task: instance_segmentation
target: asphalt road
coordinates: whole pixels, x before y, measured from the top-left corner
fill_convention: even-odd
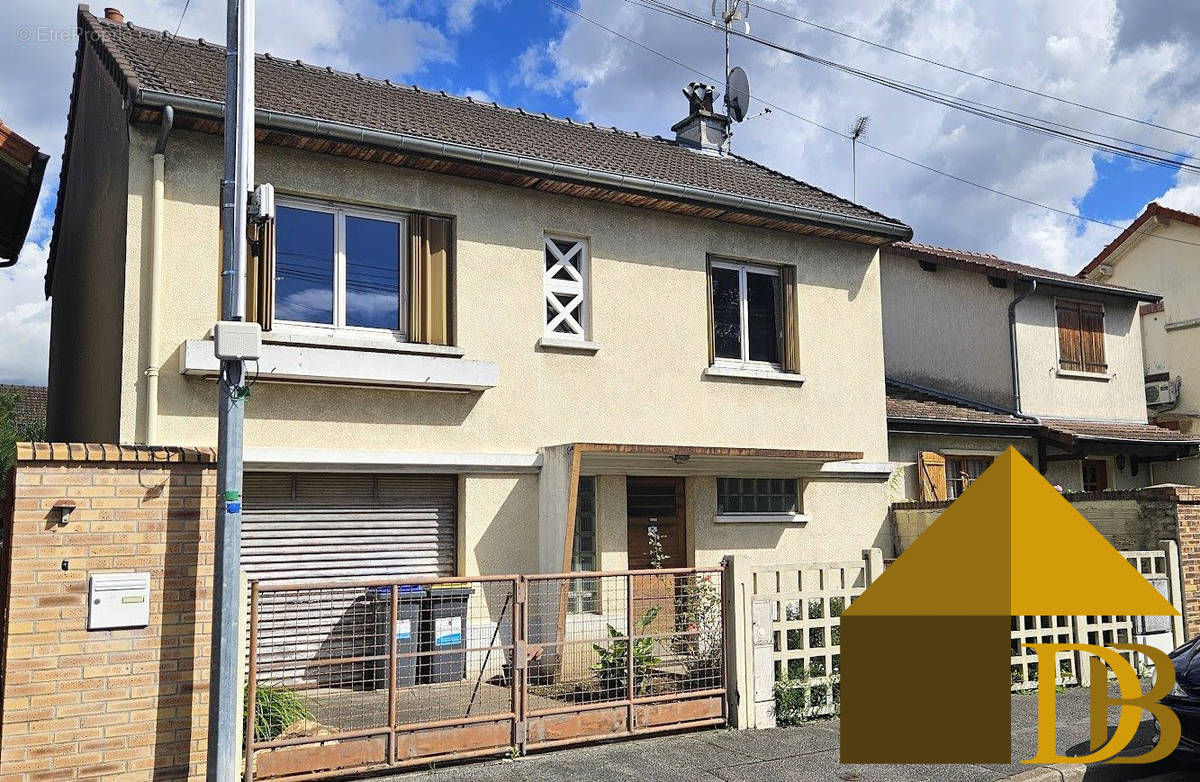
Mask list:
[[[839,723],[836,719],[820,720],[790,728],[755,731],[714,730],[603,744],[532,755],[519,759],[467,764],[402,774],[387,779],[432,782],[480,780],[555,782],[559,780],[584,780],[588,782],[615,782],[619,780],[651,780],[665,782],[747,782],[765,780],[805,782],[993,782],[1037,769],[1018,761],[1035,756],[1037,739],[1035,695],[1022,695],[1013,697],[1013,764],[1001,765],[843,765],[838,762]],[[1177,782],[1200,779],[1200,768],[1166,761],[1151,765],[1062,766],[1065,777],[1056,772],[1044,777],[1047,782],[1057,779],[1091,782]],[[1073,689],[1058,694],[1058,751],[1067,756],[1088,752],[1087,689]],[[1153,722],[1146,718],[1126,754],[1141,754],[1154,742]],[[1110,731],[1115,728],[1115,710],[1110,716]]]

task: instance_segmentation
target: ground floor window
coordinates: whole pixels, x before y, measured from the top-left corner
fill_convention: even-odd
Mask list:
[[[718,478],[718,515],[799,513],[799,480],[794,478]]]
[[[952,500],[959,496],[992,464],[994,457],[990,455],[946,455],[946,470],[947,498]]]
[[[1108,462],[1103,459],[1086,459],[1081,462],[1082,482],[1082,491],[1087,492],[1097,492],[1109,490],[1108,471]]]
[[[596,515],[596,480],[594,476],[580,476],[578,488],[572,552],[571,568],[573,572],[589,572],[598,570]],[[592,613],[598,611],[598,585],[596,579],[571,579],[571,587],[568,593],[569,610],[574,613]]]

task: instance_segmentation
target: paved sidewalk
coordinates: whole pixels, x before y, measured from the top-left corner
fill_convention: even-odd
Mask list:
[[[831,718],[792,728],[758,731],[716,730],[618,742],[538,754],[521,759],[469,764],[387,777],[414,782],[463,782],[479,780],[556,782],[570,780],[605,782],[636,779],[658,782],[745,782],[768,780],[808,782],[994,782],[1020,774],[1022,782],[1122,782],[1134,780],[1173,782],[1200,779],[1200,768],[1186,768],[1176,764],[1073,766],[1041,769],[1017,762],[1009,765],[841,765],[838,761],[839,722]],[[1058,750],[1064,754],[1083,754],[1088,750],[1087,689],[1074,689],[1058,694]],[[1037,739],[1035,695],[1013,697],[1013,758],[1018,759],[1034,757]],[[1153,739],[1153,723],[1146,719],[1142,724],[1128,754],[1141,754]]]

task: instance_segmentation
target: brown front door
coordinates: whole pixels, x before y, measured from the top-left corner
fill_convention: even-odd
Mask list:
[[[663,568],[678,568],[687,566],[684,478],[627,477],[627,545],[629,568],[635,570],[652,569],[656,558],[652,556],[650,534],[656,530],[663,557],[657,564]],[[635,624],[644,618],[651,620],[643,627],[635,630],[636,635],[668,636],[675,631],[676,578],[670,575],[644,575],[633,577],[632,619]],[[664,644],[670,639],[663,637],[659,641]],[[648,612],[654,612],[653,618],[648,617]]]
[[[687,555],[685,525],[684,478],[663,478],[627,477],[628,555],[630,569],[646,569],[652,567],[650,544],[650,533],[653,528],[657,530],[663,553],[667,557],[660,567],[674,568],[687,567]]]

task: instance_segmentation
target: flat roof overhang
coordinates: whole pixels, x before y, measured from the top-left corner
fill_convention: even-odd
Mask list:
[[[801,477],[822,475],[824,466],[835,463],[862,460],[864,452],[844,451],[634,444],[600,443],[572,443],[572,447],[579,456],[579,474],[612,474],[652,476],[695,475],[758,477]]]

